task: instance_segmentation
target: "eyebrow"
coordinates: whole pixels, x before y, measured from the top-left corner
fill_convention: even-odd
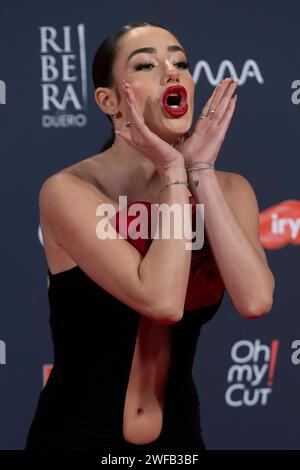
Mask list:
[[[152,47],[144,47],[135,50],[131,52],[127,59],[126,63],[135,55],[139,53],[144,53],[142,52],[151,53],[157,53],[157,49]],[[177,51],[181,51],[186,55],[187,55],[186,53],[180,46],[176,45],[172,45],[167,47],[167,50],[172,52]]]

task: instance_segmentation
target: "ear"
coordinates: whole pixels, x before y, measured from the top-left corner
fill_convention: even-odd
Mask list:
[[[118,101],[115,92],[109,88],[103,87],[98,87],[97,89],[96,87],[94,94],[95,100],[97,104],[104,113],[109,115],[116,114],[119,112],[118,105]]]

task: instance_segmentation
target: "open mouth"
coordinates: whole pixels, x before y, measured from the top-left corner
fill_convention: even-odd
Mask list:
[[[165,92],[162,99],[162,105],[165,110],[171,115],[175,117],[180,117],[187,113],[188,108],[187,99],[187,93],[184,87],[179,85],[175,85],[168,88]]]
[[[167,105],[175,109],[179,107],[181,107],[180,106],[182,99],[180,94],[174,93],[172,93],[167,96],[167,100],[166,101]]]

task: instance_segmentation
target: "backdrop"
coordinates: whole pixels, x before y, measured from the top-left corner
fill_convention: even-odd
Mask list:
[[[299,197],[299,117],[300,113],[299,2],[259,1],[172,1],[142,3],[138,1],[112,2],[87,1],[83,4],[67,0],[36,2],[11,0],[0,5],[0,132],[2,213],[1,247],[0,400],[0,449],[22,449],[35,407],[53,360],[47,294],[47,268],[39,228],[38,199],[39,189],[46,178],[67,166],[97,153],[110,134],[110,127],[107,119],[94,102],[91,74],[91,63],[97,47],[110,32],[129,22],[143,20],[156,22],[171,30],[187,50],[196,87],[195,112],[196,117],[217,83],[230,74],[240,81],[236,111],[217,162],[217,169],[239,173],[246,177],[255,191],[260,209],[260,236],[276,281],[273,311],[259,320],[246,320],[238,315],[226,294],[218,315],[204,327],[199,339],[193,372],[200,398],[203,433],[208,449],[299,449],[300,426],[298,401],[300,385],[299,251],[300,206]]]

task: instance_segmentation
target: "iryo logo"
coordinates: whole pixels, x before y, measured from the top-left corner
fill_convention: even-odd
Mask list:
[[[4,81],[2,80],[0,80],[0,104],[6,104],[6,85]]]
[[[238,76],[235,68],[233,64],[230,60],[223,60],[220,65],[217,73],[215,77],[214,77],[210,66],[207,61],[203,60],[198,61],[195,67],[193,77],[194,81],[196,84],[203,70],[206,75],[207,79],[211,85],[216,85],[223,79],[228,76],[232,76],[234,80],[238,80],[241,85],[245,83],[248,78],[255,78],[259,84],[263,84],[264,82],[263,78],[258,65],[254,59],[248,59],[244,64],[240,76]]]
[[[225,400],[228,405],[232,407],[251,406],[260,405],[265,406],[272,391],[273,380],[279,344],[279,340],[273,340],[270,347],[262,344],[258,338],[254,342],[247,340],[241,340],[235,343],[231,350],[231,357],[234,363],[229,369],[227,379],[228,383],[230,384],[225,393]]]
[[[300,201],[294,200],[286,200],[263,211],[259,216],[259,223],[260,241],[265,248],[272,249],[276,249],[281,248],[289,244],[298,245],[300,244]]]
[[[71,26],[63,26],[60,35],[60,40],[57,39],[58,33],[57,29],[51,26],[40,26],[41,55],[41,65],[42,109],[48,113],[42,115],[42,124],[44,128],[55,127],[84,127],[87,123],[87,119],[86,115],[82,113],[82,109],[87,109],[88,98],[87,97],[87,79],[84,24],[77,25],[77,34],[71,33]]]
[[[0,340],[0,365],[5,365],[6,363],[6,343],[2,340]]]

